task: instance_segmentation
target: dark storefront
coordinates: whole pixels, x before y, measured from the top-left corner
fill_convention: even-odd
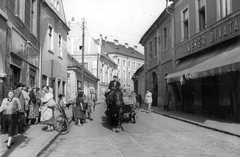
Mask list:
[[[214,117],[228,119],[240,122],[240,79],[239,81],[240,73],[240,39],[239,32],[240,15],[230,18],[224,22],[206,31],[188,42],[188,43],[176,48],[176,57],[178,58],[176,66],[173,73],[167,76],[168,83],[173,86],[177,109],[186,112],[196,113],[208,115]],[[183,52],[187,52],[189,54],[184,56]]]

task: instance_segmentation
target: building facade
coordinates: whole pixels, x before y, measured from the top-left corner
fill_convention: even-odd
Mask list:
[[[80,63],[71,55],[69,53],[67,54],[68,58],[68,68],[67,66],[68,73],[67,90],[67,94],[66,94],[69,99],[75,99],[77,95],[78,91],[78,89],[82,87],[81,81],[82,73],[82,67]],[[87,96],[90,92],[91,89],[95,94],[97,92],[97,88],[99,79],[95,76],[89,71],[85,68],[84,71],[84,92]]]
[[[144,65],[141,66],[141,67],[137,69],[137,70],[134,74],[132,78],[134,85],[134,92],[140,94],[144,101],[145,97],[145,76],[144,69]]]
[[[40,39],[41,43],[41,75],[42,73],[41,81],[41,85],[46,85],[50,86],[53,90],[54,97],[57,99],[59,94],[66,94],[67,82],[67,36],[69,29],[66,22],[64,11],[63,4],[61,0],[46,0],[41,3],[41,12],[40,21],[41,19],[40,27],[41,35]]]
[[[107,53],[108,56],[113,60],[114,60],[118,67],[116,71],[112,74],[118,76],[118,78],[121,84],[122,89],[123,87],[123,92],[127,94],[133,91],[134,91],[134,84],[132,80],[132,78],[134,74],[137,70],[139,68],[144,64],[144,55],[137,51],[137,47],[135,45],[134,48],[133,48],[128,45],[128,42],[123,45],[119,44],[118,40],[114,40],[114,42],[111,42],[107,40],[107,36],[102,42],[102,50]],[[111,81],[109,79],[108,83]]]
[[[40,42],[39,38],[40,30],[39,22],[40,10],[40,1],[34,0],[0,0],[0,64],[0,100],[6,96],[6,91],[10,88],[14,89],[17,83],[20,82],[29,86],[37,86],[39,82],[39,76]]]
[[[98,97],[104,97],[104,94],[108,88],[108,84],[112,78],[113,74],[117,67],[117,65],[107,54],[101,47],[102,43],[102,38],[101,34],[99,39],[95,39],[91,37],[91,35],[85,32],[84,45],[84,67],[89,71],[96,77],[99,78],[98,84],[95,90]],[[72,20],[72,21],[67,22],[71,30],[69,33],[68,37],[69,41],[68,44],[68,50],[71,55],[75,58],[76,58],[78,62],[82,64],[82,43],[83,45],[82,38],[82,28],[80,28],[81,23]]]
[[[172,9],[167,10],[165,9],[160,15],[157,19],[150,27],[140,40],[140,44],[144,45],[144,61],[145,85],[145,89],[144,94],[148,89],[153,95],[153,106],[162,106],[165,95],[166,87],[172,92],[171,86],[168,86],[166,81],[165,76],[171,72],[173,65],[173,61],[174,55],[173,57],[174,47],[174,19],[170,12],[172,12]],[[170,108],[174,107],[171,103]]]
[[[239,49],[240,33],[239,29],[240,17],[240,1],[236,0],[215,0],[211,1],[203,0],[178,0],[174,2],[175,32],[175,67],[172,72],[166,77],[167,81],[174,91],[175,103],[177,110],[194,113],[203,114],[207,114],[213,117],[219,117],[229,119],[240,122],[240,105],[239,92],[240,84],[239,80],[240,74],[240,56]]]

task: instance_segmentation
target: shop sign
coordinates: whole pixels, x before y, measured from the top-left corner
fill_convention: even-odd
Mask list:
[[[191,53],[195,53],[202,50],[206,48],[214,45],[224,41],[240,34],[239,28],[240,20],[240,15],[237,15],[237,16],[230,18],[224,22],[220,21],[218,21],[223,23],[219,24],[218,24],[210,28],[206,31],[202,33],[185,44],[181,46],[179,46],[176,50],[176,57],[179,58],[186,55],[186,52]]]
[[[225,39],[235,35],[235,34],[239,32],[239,18],[235,17],[226,22],[214,28],[213,28],[205,34],[196,38],[192,40],[188,43],[188,52],[193,52],[203,48],[207,46],[214,45],[214,43],[217,43],[222,41],[225,40]]]
[[[33,65],[37,67],[38,67],[39,57],[39,53],[24,39],[14,30],[13,29],[12,36],[12,52],[16,54],[18,56],[27,61]]]

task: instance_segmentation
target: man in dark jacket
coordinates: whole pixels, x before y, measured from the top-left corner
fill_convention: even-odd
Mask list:
[[[121,82],[117,81],[117,76],[115,76],[117,75],[113,76],[113,80],[111,81],[110,82],[109,86],[109,90],[112,91],[115,89],[120,88],[120,83]]]

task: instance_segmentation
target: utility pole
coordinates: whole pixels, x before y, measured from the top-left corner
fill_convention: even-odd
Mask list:
[[[84,46],[85,40],[84,42],[85,38],[85,18],[83,18],[82,23],[82,75],[81,79],[82,85],[82,89],[84,92]]]

